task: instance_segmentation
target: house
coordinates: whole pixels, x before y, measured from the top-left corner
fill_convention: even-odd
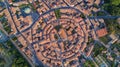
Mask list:
[[[112,40],[107,43],[110,44],[114,44],[118,39],[120,37],[113,34],[111,34],[110,37]]]
[[[107,30],[105,29],[107,28],[103,28],[98,30],[97,29],[96,33],[98,37],[102,37],[108,34]]]

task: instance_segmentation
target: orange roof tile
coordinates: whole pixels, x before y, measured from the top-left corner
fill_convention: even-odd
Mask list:
[[[98,36],[98,37],[102,37],[108,34],[108,33],[106,29],[107,28],[102,28],[104,29],[97,30],[96,32]]]

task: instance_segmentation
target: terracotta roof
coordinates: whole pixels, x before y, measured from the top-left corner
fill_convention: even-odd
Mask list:
[[[102,28],[104,29],[97,30],[96,32],[98,36],[98,37],[102,37],[108,34],[108,33],[106,29],[107,28]]]

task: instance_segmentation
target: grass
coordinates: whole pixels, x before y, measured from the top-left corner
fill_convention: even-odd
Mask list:
[[[84,63],[84,67],[95,67],[94,63],[90,60],[88,60]]]
[[[60,9],[56,9],[54,12],[57,19],[59,19],[61,17],[60,13]]]
[[[95,57],[99,55],[99,53],[100,55],[102,51],[107,49],[103,46],[98,44],[95,44],[95,48],[93,50],[94,54],[92,55]]]
[[[23,4],[18,7],[22,8],[29,7],[30,8],[34,11],[36,11],[36,7],[35,9],[34,6],[30,3],[28,4]]]
[[[29,7],[29,5],[27,4],[23,4],[19,6],[20,8]]]
[[[106,36],[98,38],[101,39],[99,40],[105,43],[106,45],[109,41],[107,34]]]

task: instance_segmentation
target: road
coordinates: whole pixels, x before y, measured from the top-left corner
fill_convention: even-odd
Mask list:
[[[30,61],[28,57],[24,54],[16,44],[11,38],[9,38],[10,40],[16,48],[20,53],[28,62],[32,67],[36,67],[35,66],[32,62],[33,61]],[[18,33],[19,32],[20,32],[18,29],[12,15],[12,13],[9,7],[9,4],[7,0],[4,0],[4,3],[6,7],[9,12],[13,22]],[[7,36],[9,36],[7,32],[1,27],[0,28]],[[20,34],[21,34],[22,33],[20,33]]]
[[[77,9],[73,7],[60,7],[58,8],[54,8],[49,10],[44,13],[43,12],[40,16],[39,14],[39,18],[38,16],[34,22],[33,20],[33,23],[28,27],[20,32],[16,33],[16,35],[20,35],[18,34],[25,32],[33,27],[33,26],[36,22],[37,21],[38,21],[41,16],[42,18],[42,16],[47,14],[57,9],[74,9],[79,13],[83,13]]]
[[[16,47],[16,48],[20,53],[28,62],[32,67],[36,67],[34,65],[29,59],[19,48],[14,41],[10,38],[8,39],[14,44],[12,45]],[[0,26],[0,30],[1,30],[7,35],[5,36],[9,36],[7,32],[1,27],[1,23]]]
[[[120,18],[120,16],[94,16],[92,17],[87,17],[90,19],[95,19],[93,18],[100,19],[111,19]]]
[[[37,21],[38,21],[41,16],[42,18],[42,16],[47,14],[57,9],[73,9],[77,11],[78,13],[82,13],[83,12],[79,12],[81,11],[73,7],[68,6],[66,7],[62,7],[50,9],[50,7],[43,1],[45,0],[41,0],[49,7],[50,10],[46,11],[46,12],[41,14],[41,15],[38,16],[40,17],[36,17],[36,18],[30,26],[25,29],[21,31],[19,31],[19,29],[17,27],[13,17],[12,18],[12,13],[9,7],[9,4],[7,0],[4,0],[4,2],[6,6],[6,7],[9,12],[14,24],[17,31],[16,35],[19,35],[19,33],[22,37],[23,35],[23,38],[26,39],[24,36],[24,35],[21,34],[24,32],[25,32],[33,27],[33,26],[36,22]],[[20,47],[16,46],[16,44],[10,37],[11,43],[12,41],[14,45],[18,50],[26,59],[31,65],[33,67],[34,67],[32,63],[26,56],[19,48]],[[98,18],[96,19],[105,18],[103,19],[109,18],[114,19],[115,18],[119,18],[120,16],[98,16],[96,17],[88,17],[86,18],[91,19]],[[35,52],[31,44],[30,43],[29,47],[33,54],[34,54],[34,58],[36,62],[41,62],[42,61],[38,60]],[[0,29],[4,31],[2,32],[6,32],[4,33],[8,36],[7,32],[2,28]],[[26,41],[29,43],[29,41],[27,40]],[[101,43],[105,46],[102,42]],[[99,39],[98,41],[100,42]],[[63,1],[64,1],[65,0],[63,0]],[[85,34],[85,33],[84,32],[84,34]],[[37,43],[37,42],[36,41],[36,43]],[[41,63],[39,63],[39,64],[40,64]]]
[[[17,31],[18,33],[19,31],[15,22],[12,15],[12,12],[11,12],[9,4],[7,0],[4,0],[4,3],[11,17],[14,24]]]
[[[42,17],[42,16],[47,14],[57,9],[74,9],[79,13],[83,13],[81,11],[73,7],[68,6],[66,7],[60,7],[51,9],[47,11],[46,12],[41,14],[41,15],[40,14],[38,18],[37,16],[34,22],[33,20],[33,23],[28,27],[20,32],[16,33],[16,35],[20,35],[18,34],[25,32],[33,27],[33,26],[36,22],[37,21],[38,21],[40,17]],[[120,16],[95,16],[97,17],[94,16],[92,17],[88,17],[88,19],[95,19],[93,18],[102,19],[100,18],[104,19],[102,18],[106,19],[108,18],[111,19],[120,18]]]

